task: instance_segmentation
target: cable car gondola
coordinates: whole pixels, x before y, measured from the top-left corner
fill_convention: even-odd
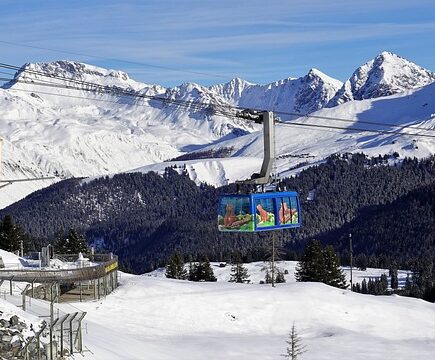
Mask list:
[[[273,230],[288,228],[295,228],[301,226],[301,212],[299,200],[297,192],[293,191],[277,191],[273,192],[266,192],[242,194],[235,194],[221,195],[219,200],[218,215],[218,231],[241,232],[253,232]],[[275,157],[274,136],[274,121],[272,112],[264,112],[260,114],[249,112],[242,112],[241,116],[245,118],[259,123],[263,122],[264,134],[264,157],[260,173],[253,174],[250,179],[239,181],[238,184],[244,184],[259,185],[263,186],[272,182],[271,175],[272,165]]]
[[[221,196],[219,205],[218,226],[220,231],[252,232],[259,231],[275,230],[279,229],[300,227],[301,223],[299,199],[296,192],[291,191],[285,192],[258,193],[225,195]]]

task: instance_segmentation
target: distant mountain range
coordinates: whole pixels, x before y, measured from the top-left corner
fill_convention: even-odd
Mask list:
[[[236,78],[227,83],[205,87],[191,82],[172,88],[136,82],[125,73],[70,61],[62,61],[24,65],[15,75],[14,80],[0,87],[0,135],[5,138],[2,178],[30,177],[49,175],[64,177],[97,176],[140,169],[141,171],[160,170],[169,164],[163,161],[191,153],[191,158],[199,158],[198,152],[229,150],[222,152],[235,159],[201,159],[188,164],[190,177],[198,182],[205,181],[217,185],[248,176],[259,165],[262,149],[260,128],[248,122],[213,114],[205,108],[177,106],[152,100],[95,93],[63,87],[72,85],[73,79],[128,90],[133,94],[158,96],[219,107],[236,106],[291,113],[313,114],[325,117],[355,119],[354,123],[302,118],[296,121],[336,126],[394,130],[410,133],[427,133],[421,128],[434,128],[435,96],[434,73],[394,54],[384,52],[356,70],[344,84],[313,68],[301,78],[289,78],[265,85],[258,85]],[[435,152],[434,142],[410,136],[371,134],[346,130],[328,131],[282,125],[278,130],[277,145],[281,159],[277,163],[277,172],[288,175],[296,168],[318,162],[335,152],[362,151],[371,154],[398,152],[400,156],[425,157]],[[52,182],[45,181],[40,183],[24,183],[11,185],[3,190],[0,197],[0,208],[20,199],[31,192]],[[358,121],[387,122],[392,126],[359,124]],[[295,116],[280,115],[283,119],[294,121]],[[37,73],[51,74],[57,77],[46,78]],[[52,84],[63,86],[53,89]]]

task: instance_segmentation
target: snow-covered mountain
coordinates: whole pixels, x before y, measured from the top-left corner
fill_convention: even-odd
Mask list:
[[[390,95],[400,93],[404,91],[418,88],[429,84],[435,81],[435,73],[425,69],[397,55],[390,52],[383,52],[374,59],[369,61],[357,69],[347,81],[343,85],[327,106],[332,107],[349,101],[356,100],[371,99]]]
[[[413,122],[418,126],[432,126],[434,88],[430,85],[410,93],[402,93],[389,98],[388,102],[371,100],[353,101],[326,110],[346,85],[314,69],[301,78],[290,78],[265,85],[256,85],[237,78],[227,83],[208,87],[190,83],[170,88],[133,81],[126,73],[69,61],[58,61],[53,63],[26,64],[15,74],[15,79],[0,88],[0,134],[5,140],[2,178],[24,178],[53,175],[68,177],[95,176],[137,169],[155,169],[169,165],[163,162],[191,151],[224,148],[230,149],[231,161],[196,162],[190,170],[193,179],[218,185],[239,177],[247,177],[261,160],[262,140],[259,126],[246,121],[217,115],[212,110],[221,109],[227,111],[232,104],[242,107],[297,113],[311,113],[317,111],[316,115],[395,123],[400,126]],[[315,162],[336,151],[367,151],[375,154],[394,151],[413,156],[425,156],[433,151],[433,146],[422,140],[418,147],[412,138],[352,133],[348,131],[336,131],[280,126],[276,146],[283,157],[278,164],[278,172],[284,172],[306,161]],[[358,85],[358,93],[365,93],[361,97],[377,97],[384,94],[382,89],[396,92],[430,83],[434,78],[433,74],[393,54],[383,53],[358,73],[366,75],[364,82]],[[14,184],[1,191],[0,202],[1,208],[52,181]],[[153,96],[191,102],[187,105],[157,101],[146,97]],[[92,83],[108,87],[119,94],[100,93]],[[331,120],[301,119],[315,123],[331,124]],[[88,82],[80,90],[74,89],[78,82]],[[375,77],[376,69],[382,69],[382,76]],[[239,156],[249,156],[256,159],[247,161]],[[350,126],[355,125],[334,122],[333,125]],[[135,97],[118,93],[127,91]],[[355,91],[349,99],[358,98]],[[51,74],[56,77],[47,77],[42,74]]]
[[[435,138],[418,137],[411,134],[435,136],[435,83],[418,89],[387,97],[349,102],[333,108],[326,108],[312,114],[327,119],[300,118],[293,122],[276,125],[276,172],[281,176],[289,176],[301,171],[304,167],[318,164],[331,154],[349,152],[363,152],[371,156],[397,153],[400,158],[413,157],[423,158],[435,153]],[[219,186],[247,177],[251,174],[259,171],[263,154],[263,135],[261,130],[243,136],[219,142],[202,148],[201,152],[217,153],[221,149],[231,149],[230,158],[216,159],[199,159],[187,161],[175,161],[149,165],[135,170],[146,172],[151,170],[161,172],[169,165],[175,165],[180,168],[185,164],[190,177],[198,183],[203,182]],[[292,125],[292,123],[344,127],[343,130],[320,129],[298,125]],[[384,134],[356,131],[352,130],[361,128],[372,130],[384,130],[399,133],[395,134]],[[356,120],[352,122],[341,122],[343,118]]]
[[[326,75],[315,69],[311,69],[305,77],[295,78],[290,78],[264,85],[255,85],[237,78],[232,80],[228,83],[219,85],[212,86],[210,89],[221,96],[232,104],[247,108],[255,108],[295,113],[310,113],[324,107],[342,86],[341,82]]]

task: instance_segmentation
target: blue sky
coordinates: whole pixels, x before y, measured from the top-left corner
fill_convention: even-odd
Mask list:
[[[284,78],[303,76],[313,67],[343,81],[359,66],[384,50],[392,51],[435,72],[435,0],[366,0],[357,2],[352,0],[303,0],[299,1],[287,0],[149,0],[145,1],[111,0],[64,1],[40,0],[1,0],[0,62],[18,65],[25,63],[68,59],[126,71],[134,80],[171,86],[190,81],[206,85],[223,82],[237,76],[252,82],[263,84]]]

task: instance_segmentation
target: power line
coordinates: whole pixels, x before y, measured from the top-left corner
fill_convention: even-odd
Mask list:
[[[380,126],[387,126],[405,128],[410,127],[413,125],[400,125],[392,123],[379,122],[363,120],[353,119],[355,120],[349,119],[345,119],[341,118],[324,116],[307,114],[308,113],[294,113],[290,112],[274,111],[274,113],[278,114],[294,116],[298,118],[310,118],[326,120],[337,121],[342,122],[353,123],[357,122],[362,124],[366,124]],[[420,130],[435,131],[435,128],[415,128],[416,130]]]
[[[23,44],[1,40],[0,39],[0,43],[19,47],[23,47],[54,52],[86,57],[105,60],[110,61],[124,63],[134,65],[139,65],[147,67],[183,73],[205,76],[219,78],[228,79],[229,77],[221,74],[217,74],[197,71],[190,70],[186,70],[160,65],[153,64],[122,59],[116,58],[106,57],[95,55],[88,54],[77,52],[62,50],[58,50],[50,48]]]
[[[416,133],[407,133],[398,131],[390,130],[381,130],[367,129],[355,127],[343,127],[328,125],[313,124],[301,123],[297,123],[293,122],[291,123],[281,121],[277,122],[287,126],[301,126],[318,128],[331,129],[335,129],[351,131],[358,132],[366,132],[384,134],[402,135],[415,136],[420,137],[435,138],[435,135],[431,135]]]
[[[72,82],[84,86],[89,86],[95,88],[102,89],[106,92],[117,95],[121,93],[128,96],[138,97],[170,103],[199,110],[213,105],[214,104],[207,104],[164,98],[142,94],[128,90],[118,88],[114,91],[113,87],[105,86],[93,83],[61,76],[28,69],[24,69],[17,66],[1,63],[0,62],[0,67],[3,67],[46,77]],[[366,124],[378,126],[385,126],[399,128],[403,129],[411,127],[413,125],[400,125],[389,123],[369,121],[345,119],[341,118],[307,114],[302,113],[275,111],[276,114],[289,115],[299,117],[312,118],[351,123]],[[227,105],[215,104],[215,105],[235,111],[244,109],[243,107]],[[435,131],[435,129],[420,127],[413,129],[420,131]],[[46,82],[54,86],[63,87],[62,85]],[[262,109],[252,109],[260,112],[265,111]],[[15,79],[11,81],[19,82],[21,80]],[[413,134],[420,137],[422,135]],[[83,88],[80,90],[89,90]],[[221,113],[221,115],[226,115],[225,113]],[[340,129],[337,125],[335,128]],[[384,132],[387,130],[379,130]],[[32,83],[36,83],[33,80]],[[70,86],[65,87],[70,88]]]
[[[198,110],[206,109],[210,111],[214,114],[238,119],[242,116],[232,113],[228,113],[222,110],[217,109],[213,106],[221,106],[220,104],[207,104],[195,102],[191,102],[143,94],[140,94],[134,91],[116,88],[64,77],[26,69],[19,69],[23,71],[51,78],[69,81],[82,86],[88,86],[91,88],[79,88],[62,84],[58,84],[43,80],[39,82],[33,80],[27,81],[19,79],[14,79],[11,81],[30,84],[68,89],[88,91],[93,92],[97,91],[111,95],[124,95],[133,97],[159,101],[165,103],[174,104],[181,107]],[[401,132],[392,130],[368,129],[352,127],[343,127],[327,125],[290,122],[279,121],[280,123],[289,125],[328,129],[343,130],[359,132],[366,132],[384,134],[404,135],[431,138],[435,138],[435,136],[426,134]],[[338,120],[355,123],[355,121],[351,120],[336,118],[330,118],[319,116],[312,116],[308,115],[305,117],[314,117],[319,119]],[[241,107],[230,106],[222,106],[228,110],[237,110]],[[5,66],[16,68],[16,66],[0,63],[0,67]],[[434,129],[419,128],[415,130],[426,131],[431,131]],[[265,110],[255,109],[258,111],[263,111]],[[393,124],[388,124],[388,126],[393,126]],[[396,128],[401,126],[394,125]],[[59,95],[57,94],[49,94],[52,95]],[[378,126],[380,123],[376,123]]]
[[[57,93],[47,92],[36,90],[14,89],[9,89],[12,91],[24,92],[31,93],[47,95],[62,97],[87,100],[101,102],[117,104],[119,105],[119,102],[117,101],[105,99],[98,99],[96,98],[92,99],[88,97],[71,95]],[[325,126],[324,128],[321,128],[315,124],[292,123],[277,121],[279,123],[285,126],[304,126],[309,128],[307,130],[338,132],[335,130],[349,129],[343,127],[337,128],[337,129]],[[228,118],[239,119],[241,118],[233,114],[223,113],[216,113],[219,115],[227,117]],[[133,106],[138,106],[150,108],[154,108],[153,106],[142,103],[134,103]],[[402,135],[413,135],[411,134],[399,133]]]
[[[430,138],[435,138],[435,135],[422,134],[418,133],[412,133],[390,130],[381,130],[350,127],[344,127],[329,125],[311,124],[307,123],[287,122],[278,120],[277,123],[288,126],[299,126],[319,129],[342,130],[357,132],[366,132],[380,134],[386,134],[403,135]],[[94,101],[109,102],[118,104],[120,102],[103,99],[92,99],[88,97],[83,97],[64,94],[43,92],[38,90],[12,89],[11,90],[37,93],[55,96],[88,100]],[[181,103],[176,103],[177,106],[187,109],[203,110],[209,107],[205,104],[181,101]],[[65,86],[60,84],[40,83],[21,81],[18,82],[22,83],[53,87],[75,90],[93,91],[88,89],[83,89]],[[242,118],[238,115],[224,112],[217,109],[213,109],[210,111],[214,114],[224,116],[228,118],[238,119]],[[158,98],[150,96],[146,96],[147,100],[149,97],[153,100],[161,101],[169,103],[174,103],[171,99]],[[153,108],[151,105],[139,104],[135,105]],[[125,94],[129,96],[133,94]]]
[[[357,122],[362,124],[366,124],[380,126],[389,126],[393,127],[406,128],[412,125],[399,125],[391,123],[379,122],[354,119],[346,119],[342,118],[332,117],[317,115],[313,115],[306,113],[287,112],[279,111],[274,111],[275,114],[279,114],[293,116],[300,118],[304,117],[309,118],[323,119],[327,120],[344,122],[353,123]],[[65,80],[80,84],[85,84],[88,86],[100,87],[103,88],[108,89],[113,93],[113,89],[110,87],[75,79],[68,78],[63,76],[55,75],[33,70],[28,69],[24,69],[17,66],[1,63],[0,62],[0,67],[5,67],[14,69],[18,71],[28,72],[34,74],[40,75],[46,77]],[[231,108],[235,110],[244,110],[244,107],[229,105],[225,107]],[[431,128],[417,128],[420,130],[435,131],[435,129]],[[254,108],[250,110],[261,112],[265,111],[267,110]],[[124,93],[128,93],[130,96],[130,91],[120,90]],[[184,102],[181,100],[171,100],[178,102]],[[145,96],[136,93],[135,96]],[[185,102],[191,104],[194,102]]]
[[[166,98],[162,98],[157,96],[152,96],[138,93],[133,90],[129,90],[111,87],[98,84],[75,79],[68,78],[64,76],[61,76],[28,69],[25,69],[12,65],[0,63],[0,67],[6,67],[6,68],[29,73],[42,76],[47,77],[51,79],[56,79],[71,82],[83,86],[90,87],[88,88],[81,88],[78,90],[90,91],[92,92],[97,90],[112,94],[119,95],[120,93],[124,95],[160,101],[164,102],[168,102],[176,104],[181,105],[185,104],[191,107],[196,106],[204,107],[205,106],[210,106],[201,103],[189,102],[185,101]],[[41,80],[47,84],[50,84],[57,87],[61,87],[69,89],[73,87],[66,85],[58,84],[47,81]],[[19,79],[11,79],[11,81],[16,82],[26,82]],[[35,84],[35,81],[31,80],[31,81],[25,83],[30,83]]]

